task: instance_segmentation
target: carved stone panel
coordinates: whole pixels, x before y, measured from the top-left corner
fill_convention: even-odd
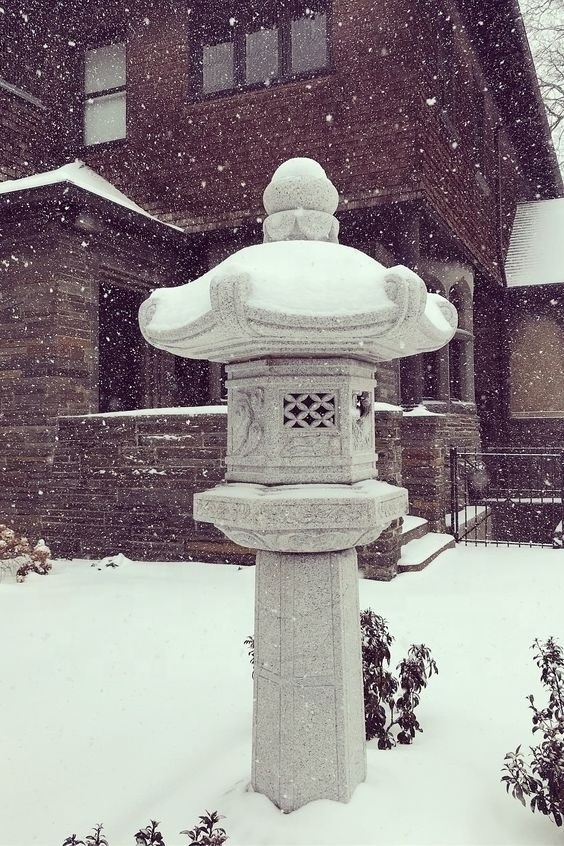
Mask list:
[[[230,452],[232,456],[242,457],[251,454],[259,454],[263,452],[264,446],[264,392],[261,387],[241,388],[233,389],[231,396],[229,424],[230,428]]]
[[[354,391],[352,397],[352,437],[353,447],[355,451],[361,451],[373,448],[374,438],[371,409],[372,399],[371,393],[367,391]]]

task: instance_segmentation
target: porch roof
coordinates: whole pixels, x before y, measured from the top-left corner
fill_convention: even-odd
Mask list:
[[[553,199],[519,204],[515,215],[505,267],[506,277],[508,287],[559,283],[564,284],[564,198]]]
[[[143,216],[161,225],[182,233],[182,228],[161,220],[150,214],[123,193],[102,176],[97,173],[80,160],[76,160],[53,170],[42,172],[26,177],[0,182],[0,195],[40,188],[50,185],[68,183],[126,209]]]

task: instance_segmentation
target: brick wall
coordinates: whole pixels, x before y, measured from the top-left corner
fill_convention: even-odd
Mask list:
[[[445,532],[445,515],[450,509],[450,479],[449,450],[450,446],[469,449],[479,448],[480,440],[477,418],[473,415],[460,414],[404,415],[401,424],[402,464],[403,485],[409,489],[410,513],[428,519],[430,531]]]
[[[35,98],[28,99],[2,86],[0,81],[0,136],[2,140],[0,147],[0,181],[22,177],[40,170],[43,162],[41,151],[50,129],[47,112]]]
[[[402,485],[402,459],[401,428],[402,412],[399,408],[397,411],[387,410],[377,410],[375,414],[375,447],[377,459],[377,472],[379,480],[398,485]],[[384,581],[389,581],[397,575],[397,565],[400,555],[402,519],[393,522],[374,543],[358,548],[359,567],[366,578]]]
[[[162,240],[151,238],[151,233],[130,229],[116,240],[106,208],[105,230],[96,237],[86,235],[71,225],[81,210],[95,212],[86,194],[78,207],[73,207],[70,190],[61,185],[62,205],[53,196],[35,206],[35,192],[29,192],[27,201],[6,203],[0,247],[0,465],[2,480],[0,487],[0,515],[5,519],[33,534],[40,521],[55,442],[58,415],[94,412],[98,410],[98,316],[100,284],[105,277],[143,293],[175,276],[176,258]],[[158,394],[159,384],[174,365],[171,355],[160,365],[165,353],[147,350],[147,388],[144,405],[161,405],[168,397]]]
[[[254,563],[254,553],[235,546],[209,524],[197,524],[191,519],[193,492],[208,488],[223,479],[226,442],[226,418],[224,414],[189,414],[117,414],[61,418],[58,423],[57,441],[49,484],[44,500],[43,527],[56,555],[69,556],[100,557],[120,551],[132,558],[144,560],[208,560],[235,563]]]
[[[413,195],[415,188],[413,172],[417,130],[410,107],[415,76],[411,63],[405,62],[409,4],[403,0],[356,1],[334,0],[331,18],[333,51],[331,72],[313,78],[199,101],[190,98],[190,39],[188,2],[161,5],[158,14],[148,14],[146,25],[139,5],[136,14],[130,16],[128,43],[128,139],[122,143],[77,151],[118,185],[126,183],[132,196],[150,209],[198,230],[229,225],[262,214],[261,195],[267,178],[284,158],[301,154],[319,159],[341,191],[346,204],[370,198],[370,202]]]

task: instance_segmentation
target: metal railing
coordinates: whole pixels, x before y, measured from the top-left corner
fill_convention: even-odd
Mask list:
[[[564,523],[564,454],[562,450],[544,451],[534,448],[512,448],[488,451],[459,451],[455,446],[450,449],[450,481],[451,485],[450,530],[457,541],[476,544],[515,545],[562,547],[562,527]]]

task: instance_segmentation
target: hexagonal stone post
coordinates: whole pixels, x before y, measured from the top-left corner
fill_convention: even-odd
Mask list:
[[[364,254],[338,243],[337,192],[319,165],[308,159],[294,159],[279,167],[265,191],[264,244],[242,249],[199,279],[180,288],[155,291],[140,309],[140,325],[146,339],[156,346],[190,358],[204,358],[228,363],[228,442],[226,482],[194,497],[194,519],[215,524],[232,541],[257,549],[252,786],[287,812],[315,799],[348,800],[365,775],[364,718],[356,545],[369,543],[407,510],[407,490],[377,481],[374,450],[373,375],[375,362],[438,348],[451,339],[456,327],[456,311],[443,297],[428,295],[423,281],[405,267],[387,269]]]

